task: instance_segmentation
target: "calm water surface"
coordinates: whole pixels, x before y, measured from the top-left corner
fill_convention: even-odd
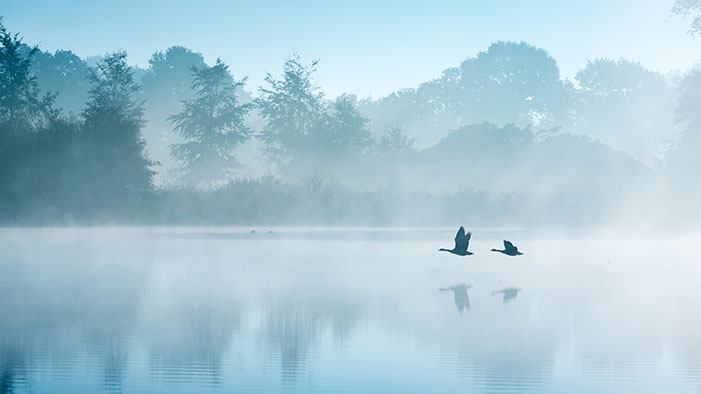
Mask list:
[[[310,392],[439,393],[444,392],[701,393],[701,254],[699,237],[613,239],[600,235],[565,235],[542,231],[473,229],[472,256],[460,257],[436,251],[441,247],[451,247],[455,229],[273,229],[261,228],[253,235],[245,228],[0,229],[0,393],[160,392],[165,393],[230,392]],[[505,237],[512,239],[526,255],[513,258],[490,252]]]

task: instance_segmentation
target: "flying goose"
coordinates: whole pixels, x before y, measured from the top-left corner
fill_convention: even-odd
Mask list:
[[[513,245],[510,241],[506,240],[503,240],[504,247],[505,249],[504,250],[492,249],[490,250],[494,252],[498,252],[511,256],[521,255],[524,253],[519,252],[517,247]]]
[[[472,252],[467,251],[469,243],[471,236],[471,232],[464,233],[466,232],[463,226],[461,226],[458,231],[455,237],[455,246],[452,250],[443,248],[439,249],[439,251],[444,251],[461,256],[472,255]]]

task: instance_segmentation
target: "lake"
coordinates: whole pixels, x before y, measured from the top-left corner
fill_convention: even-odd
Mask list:
[[[290,228],[248,228],[124,228],[0,229],[0,393],[156,392],[161,393],[237,392],[458,393],[539,392],[564,393],[697,393],[701,391],[701,304],[698,291],[701,277],[701,236],[616,236],[609,233],[514,229],[472,229],[471,256],[462,257],[436,251],[443,246],[451,249],[456,229]],[[501,245],[503,237],[512,240],[525,255],[512,257],[488,251]]]

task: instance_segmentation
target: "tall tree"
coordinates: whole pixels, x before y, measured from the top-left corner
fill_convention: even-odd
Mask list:
[[[143,87],[142,96],[145,101],[145,117],[148,121],[142,131],[147,142],[150,154],[161,163],[160,172],[155,177],[161,182],[166,180],[166,173],[171,175],[179,168],[179,163],[172,157],[170,146],[184,141],[175,133],[168,120],[168,116],[180,112],[182,101],[194,98],[194,92],[191,88],[192,82],[192,67],[202,68],[207,66],[201,54],[181,46],[174,46],[162,51],[156,51],[149,60],[149,68],[141,80]]]
[[[52,92],[57,93],[55,105],[63,110],[71,112],[78,113],[83,109],[88,97],[89,81],[88,82],[89,68],[86,62],[69,50],[58,50],[53,53],[45,52],[40,50],[34,55],[30,71],[34,75],[41,91],[45,93]],[[33,49],[25,46],[25,51],[29,52]]]
[[[96,67],[90,70],[89,80],[90,84],[89,95],[89,100],[83,114],[87,121],[96,120],[100,114],[106,111],[113,112],[140,125],[143,123],[143,102],[136,101],[135,96],[142,89],[134,80],[134,75],[133,71],[126,61],[127,54],[123,50],[107,55],[97,63]]]
[[[491,45],[486,52],[479,53],[476,57],[465,60],[459,68],[459,75],[454,73],[445,73],[444,78],[449,85],[442,87],[441,91],[454,92],[450,105],[465,119],[470,119],[474,122],[487,121],[498,124],[512,123],[523,126],[530,125],[537,126],[538,129],[564,125],[566,121],[566,112],[570,104],[569,85],[561,79],[559,69],[555,61],[546,51],[523,42],[498,42]],[[451,82],[457,84],[457,89],[450,86]]]
[[[36,125],[37,121],[43,120],[43,115],[53,101],[53,95],[49,94],[42,99],[36,78],[30,70],[34,56],[39,51],[38,47],[32,47],[28,51],[17,33],[13,35],[6,30],[0,18],[0,121],[5,129],[29,127]]]
[[[564,127],[569,125],[569,110],[572,104],[572,85],[561,77],[557,63],[546,51],[523,42],[495,42],[488,49],[463,61],[460,66],[446,69],[440,78],[421,84],[418,88],[401,90],[381,99],[363,105],[362,112],[371,119],[373,129],[385,130],[395,126],[401,126],[423,146],[434,144],[450,130],[473,123],[489,122],[499,125],[512,123],[522,127],[531,125],[535,131],[559,126]]]
[[[246,126],[245,119],[253,104],[239,104],[236,92],[237,88],[243,87],[246,79],[237,82],[230,74],[227,66],[219,58],[213,67],[192,68],[193,79],[192,88],[197,96],[193,99],[183,101],[183,111],[169,118],[176,131],[185,139],[184,143],[171,145],[171,154],[183,164],[188,179],[202,185],[206,185],[224,180],[238,166],[233,151],[235,147],[250,138],[251,130]]]
[[[28,54],[24,55],[20,51],[22,44],[21,40],[17,34],[13,35],[6,30],[0,18],[0,219],[6,220],[16,212],[20,201],[13,188],[20,163],[23,157],[26,136],[25,132],[31,124],[31,114],[27,113],[27,105],[32,105],[38,101],[38,89],[35,81],[29,73],[31,58],[36,49]],[[18,117],[25,118],[18,122]]]
[[[135,100],[135,95],[141,88],[135,83],[132,70],[126,61],[127,52],[116,52],[106,56],[91,72],[89,79],[91,86],[89,92],[89,100],[83,114],[84,121],[83,133],[87,143],[85,151],[85,178],[90,183],[85,187],[90,190],[84,195],[92,202],[99,203],[98,209],[110,211],[121,210],[131,211],[145,204],[153,189],[153,179],[154,171],[150,169],[155,163],[148,158],[145,149],[145,143],[141,135],[141,128],[143,124],[143,103]]]
[[[271,159],[280,164],[288,163],[296,156],[304,154],[308,144],[308,137],[311,131],[325,120],[324,115],[325,107],[323,101],[324,96],[312,80],[312,74],[316,71],[317,59],[308,65],[303,64],[298,54],[294,53],[283,65],[283,74],[281,79],[277,79],[269,72],[265,78],[265,82],[268,86],[259,88],[260,96],[254,101],[266,123],[260,136],[265,145],[266,152]]]
[[[153,54],[149,61],[149,68],[147,73],[142,79],[144,94],[147,101],[146,105],[155,109],[159,112],[162,110],[169,111],[178,106],[182,101],[191,99],[195,93],[191,90],[192,78],[192,67],[205,68],[206,64],[202,55],[182,46],[173,46],[164,51],[159,51]]]
[[[325,122],[318,122],[317,125],[310,134],[311,143],[319,153],[326,153],[332,155],[343,155],[351,153],[361,153],[369,148],[374,142],[368,127],[369,120],[362,116],[358,109],[356,104],[357,100],[354,95],[344,94],[335,99],[333,103],[332,110],[328,115]]]
[[[585,68],[578,72],[575,78],[580,86],[576,95],[577,99],[573,107],[573,130],[580,134],[594,138],[617,149],[625,151],[641,161],[651,165],[661,158],[670,142],[676,140],[674,120],[674,110],[676,103],[675,93],[663,75],[647,69],[640,64],[621,59],[617,61],[605,59],[599,59],[588,62]]]
[[[39,51],[36,47],[31,48],[22,43],[17,34],[11,35],[0,22],[0,220],[16,220],[33,216],[40,216],[58,208],[67,200],[61,180],[67,162],[72,159],[66,154],[72,145],[77,125],[74,121],[63,117],[52,106],[54,96],[50,91],[41,97],[38,83],[32,72],[36,56]]]

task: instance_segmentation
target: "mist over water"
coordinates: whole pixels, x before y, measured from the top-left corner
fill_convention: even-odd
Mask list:
[[[701,342],[695,283],[699,276],[698,251],[687,246],[700,242],[698,236],[661,238],[624,237],[614,240],[592,234],[565,236],[555,233],[476,229],[470,247],[476,254],[465,258],[435,252],[451,240],[454,229],[274,229],[274,233],[238,228],[110,228],[92,229],[10,229],[0,232],[0,365],[3,392],[384,392],[663,392],[692,393],[701,389]],[[502,236],[514,240],[525,254],[514,259],[488,250],[500,245]],[[439,290],[467,282],[468,306],[456,293]],[[512,299],[496,292],[511,287],[522,289]]]

